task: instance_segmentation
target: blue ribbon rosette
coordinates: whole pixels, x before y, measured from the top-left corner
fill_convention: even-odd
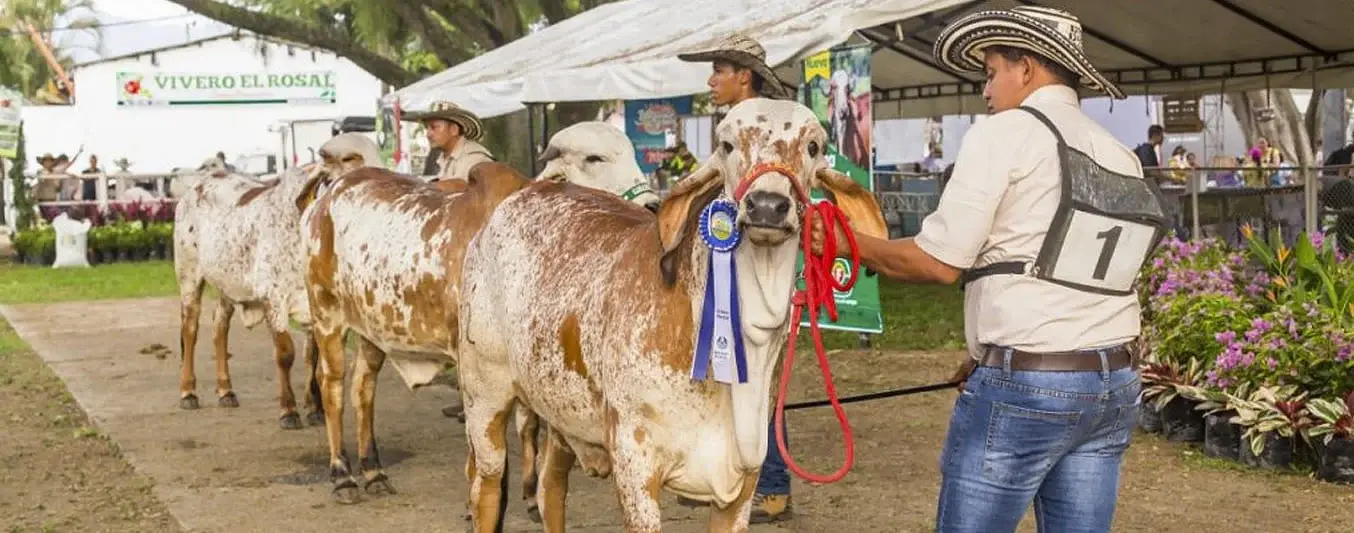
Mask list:
[[[712,202],[702,211],[699,221],[699,235],[710,250],[706,283],[696,350],[691,371],[692,380],[702,381],[707,378],[707,369],[712,367],[715,381],[733,384],[735,370],[738,383],[747,383],[747,365],[742,333],[737,284],[737,271],[733,253],[742,238],[736,224],[737,208],[731,200],[720,198]]]

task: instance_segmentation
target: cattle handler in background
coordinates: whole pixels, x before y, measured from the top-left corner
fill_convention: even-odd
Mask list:
[[[717,106],[733,106],[752,98],[794,99],[794,91],[773,72],[766,62],[766,52],[758,42],[744,35],[734,34],[722,41],[715,49],[679,55],[679,59],[691,62],[713,62],[713,71],[708,80],[713,104]],[[788,519],[792,514],[790,502],[790,477],[775,440],[775,434],[773,426],[769,436],[768,450],[755,491],[750,523],[771,523]],[[679,498],[681,504],[689,506],[703,506],[704,502]],[[785,433],[788,447],[788,427]]]
[[[480,119],[469,111],[449,101],[436,101],[427,112],[414,112],[406,115],[409,120],[421,122],[425,128],[430,147],[438,149],[440,155],[437,159],[439,172],[430,182],[451,179],[468,179],[469,170],[477,164],[495,160],[489,150],[479,143],[483,135],[483,129]]]
[[[914,238],[883,240],[856,234],[862,264],[887,278],[914,283],[964,283],[966,337],[969,355],[957,378],[963,379],[940,460],[941,481],[935,531],[946,533],[1012,533],[1032,504],[1040,531],[1108,533],[1116,510],[1121,463],[1137,420],[1140,383],[1130,346],[1140,333],[1140,308],[1134,289],[1136,274],[1169,225],[1158,195],[1145,179],[1137,156],[1079,108],[1078,86],[1123,100],[1125,94],[1092,66],[1082,50],[1082,29],[1076,17],[1064,11],[1043,7],[1017,7],[1007,11],[983,11],[960,18],[937,36],[934,55],[950,70],[985,74],[990,117],[968,130],[938,205]],[[813,224],[812,237],[821,244],[822,224]]]
[[[469,111],[449,101],[436,101],[427,112],[413,112],[404,116],[409,120],[421,122],[425,128],[430,147],[441,154],[437,157],[438,172],[429,182],[458,179],[467,181],[469,170],[479,163],[494,161],[491,153],[478,142],[483,137],[483,127],[478,117]],[[456,389],[456,380],[454,367],[448,367],[433,381]],[[442,413],[448,417],[454,417],[464,423],[464,406],[459,401],[443,408]]]

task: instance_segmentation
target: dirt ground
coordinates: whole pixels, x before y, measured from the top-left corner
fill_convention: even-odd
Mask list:
[[[0,320],[0,444],[0,532],[178,532],[182,530],[163,505],[151,495],[152,481],[136,472],[121,456],[117,445],[95,428],[59,379],[36,354],[15,342],[11,328]]]
[[[15,531],[318,531],[462,531],[464,438],[462,427],[437,412],[452,396],[448,389],[409,392],[389,370],[380,378],[376,423],[381,454],[399,494],[342,507],[329,502],[323,436],[319,429],[277,430],[274,370],[265,333],[236,326],[232,336],[232,371],[241,408],[215,407],[208,318],[203,322],[197,374],[203,409],[191,412],[177,410],[177,356],[160,359],[137,351],[152,341],[176,346],[177,313],[170,299],[0,307],[14,326],[70,388],[69,397],[36,358],[22,354],[4,358],[0,371],[0,456],[0,523]],[[1135,439],[1125,466],[1115,532],[1346,532],[1354,518],[1354,488],[1321,483],[1299,474],[1267,474],[1206,459],[1192,448],[1142,434]],[[844,481],[820,488],[794,481],[795,519],[784,524],[753,527],[753,532],[923,532],[931,529],[938,484],[937,459],[954,393],[945,391],[847,406],[856,439],[856,466]],[[838,389],[843,395],[943,380],[950,374],[957,354],[842,352],[831,356]],[[839,431],[830,407],[787,413],[792,449],[799,463],[817,474],[835,470],[843,457]],[[608,482],[573,474],[569,513],[570,532],[620,532],[617,508]],[[794,375],[791,401],[822,397],[821,378],[813,358],[801,356]],[[664,499],[665,532],[703,532],[704,512],[679,507],[669,495]],[[526,520],[520,500],[510,501],[506,531],[539,531],[541,527]],[[91,414],[89,423],[71,403],[71,395]],[[520,471],[516,450],[510,456],[514,478]],[[1032,518],[1020,530],[1034,532]],[[353,435],[350,409],[346,437]]]

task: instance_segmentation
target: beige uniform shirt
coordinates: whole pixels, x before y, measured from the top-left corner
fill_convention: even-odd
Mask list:
[[[1060,198],[1060,169],[1054,134],[1030,113],[1014,109],[985,118],[967,132],[937,210],[925,219],[914,242],[932,257],[957,268],[966,269],[1003,261],[1035,261]],[[966,338],[971,356],[980,357],[986,345],[1004,346],[1030,352],[1057,352],[1110,346],[1130,341],[1140,333],[1140,308],[1135,296],[1107,296],[1084,292],[1027,276],[995,275],[978,279],[966,287],[964,309]],[[1133,152],[1081,111],[1076,93],[1065,86],[1046,86],[1033,93],[1021,104],[1039,109],[1057,126],[1070,147],[1080,150],[1111,171],[1141,177],[1144,171]]]
[[[432,181],[448,179],[468,179],[468,174],[471,168],[482,162],[493,161],[492,155],[484,146],[468,139],[462,138],[453,151],[443,154],[438,160],[440,172]]]

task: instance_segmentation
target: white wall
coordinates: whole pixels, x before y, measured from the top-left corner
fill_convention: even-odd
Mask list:
[[[247,36],[238,41],[228,38],[113,62],[88,65],[75,70],[76,106],[29,106],[24,109],[28,154],[33,158],[45,152],[74,154],[83,143],[84,153],[73,166],[81,169],[87,164],[84,155],[97,154],[105,170],[113,171],[112,161],[125,156],[132,162],[132,172],[166,172],[175,167],[197,166],[202,160],[222,150],[232,160],[240,154],[280,152],[281,134],[270,132],[268,127],[284,119],[331,119],[346,115],[374,115],[380,92],[380,82],[345,59],[332,54],[296,49],[289,55],[287,45],[262,44]],[[135,71],[145,73],[258,74],[333,70],[337,103],[169,106],[163,107],[119,106],[118,71]],[[308,155],[303,145],[297,151]]]

